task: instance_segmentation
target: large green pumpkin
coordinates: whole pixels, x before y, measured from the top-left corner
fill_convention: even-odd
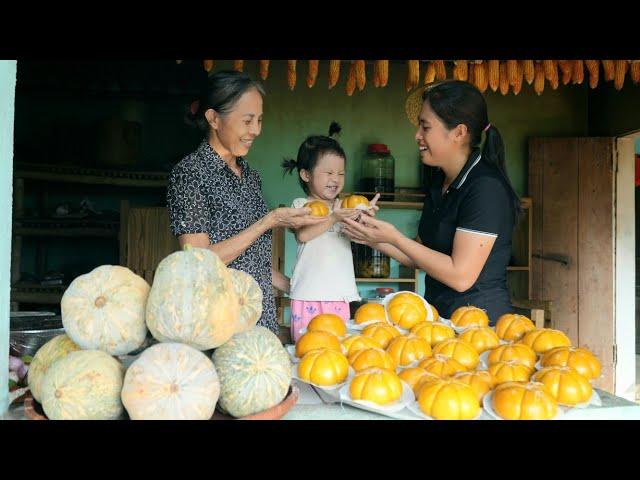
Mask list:
[[[63,358],[71,352],[80,350],[80,347],[73,342],[66,334],[62,334],[55,337],[43,345],[36,353],[29,367],[28,376],[28,384],[31,392],[36,401],[41,402],[41,384],[44,376],[50,367],[58,360]]]
[[[124,406],[132,420],[208,420],[213,415],[220,391],[220,386],[216,370],[212,362],[204,353],[187,345],[175,343],[161,343],[146,349],[129,367],[126,372],[121,396]]]
[[[66,290],[61,301],[62,323],[68,336],[83,349],[100,349],[112,355],[125,355],[139,348],[144,343],[147,333],[145,321],[145,308],[150,288],[147,282],[127,268],[121,266],[103,265],[75,279]]]
[[[124,367],[115,358],[100,350],[81,350],[70,353],[65,357],[55,362],[49,369],[43,378],[41,387],[42,405],[45,413],[51,420],[110,420],[119,418],[124,412],[120,397],[123,383]]]
[[[185,250],[173,253],[162,260],[157,268],[147,303],[146,319],[147,325],[153,336],[160,342],[173,342],[184,343],[200,350],[209,350],[225,343],[236,331],[239,312],[239,303],[233,287],[228,269],[215,253],[206,248],[192,248],[188,246]]]
[[[220,397],[218,403],[219,407],[234,417],[242,417],[263,411],[277,405],[285,398],[291,384],[291,362],[288,354],[277,336],[264,327],[257,326],[246,332],[235,335],[227,343],[216,349],[213,355],[213,361],[219,376],[221,385]]]
[[[262,315],[263,309],[263,295],[261,287],[253,277],[249,274],[239,270],[228,268],[240,306],[240,310],[237,329],[236,333],[241,333],[249,330],[255,326]]]

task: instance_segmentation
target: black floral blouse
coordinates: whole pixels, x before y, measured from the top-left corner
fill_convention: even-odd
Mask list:
[[[217,154],[205,139],[195,151],[187,156],[173,168],[169,180],[167,195],[167,202],[172,233],[177,236],[184,234],[207,233],[212,244],[220,242],[238,234],[268,213],[268,209],[261,192],[262,183],[259,173],[242,158],[236,159],[242,170],[242,179],[234,174],[219,154]],[[263,313],[258,323],[277,334],[278,330],[274,295],[272,287],[272,232],[267,231],[236,259],[230,263],[229,267],[248,273],[257,281],[263,291]]]

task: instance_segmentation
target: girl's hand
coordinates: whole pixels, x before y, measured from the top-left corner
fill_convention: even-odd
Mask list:
[[[356,243],[362,243],[371,246],[378,243],[387,243],[394,244],[396,240],[401,234],[393,225],[387,222],[376,219],[370,216],[362,215],[359,222],[348,219],[344,220],[343,232]]]
[[[369,216],[374,217],[379,209],[379,208],[376,204],[380,197],[380,193],[376,193],[376,194],[373,199],[369,202],[371,208],[370,208],[366,210],[362,210],[362,212]]]
[[[361,210],[353,208],[341,208],[341,199],[335,199],[333,207],[333,211],[330,216],[337,222],[341,222],[346,219],[350,219],[357,220],[361,212]]]

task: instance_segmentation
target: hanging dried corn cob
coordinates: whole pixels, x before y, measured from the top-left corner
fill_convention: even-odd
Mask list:
[[[295,87],[297,78],[296,77],[296,68],[297,60],[287,60],[287,81],[288,87],[292,92]]]
[[[179,66],[181,64],[183,60],[176,60],[176,62]]]
[[[340,66],[341,60],[330,60],[329,65],[328,82],[328,86],[331,90],[337,83],[339,79],[340,71]]]
[[[544,65],[540,62],[536,62],[535,65],[534,92],[535,91],[537,95],[541,95],[544,90],[545,78]]]
[[[607,81],[611,81],[614,79],[615,69],[613,60],[602,60],[603,69],[604,73],[604,80]]]
[[[352,96],[355,90],[356,86],[356,74],[355,65],[353,62],[350,64],[346,85],[346,92],[348,96]]]
[[[476,69],[476,63],[471,61],[468,65],[468,77],[467,81],[477,87],[477,81],[476,74],[477,76]]]
[[[269,72],[269,60],[260,60],[259,63],[259,73],[260,77],[263,81],[267,79]]]
[[[240,72],[242,72],[244,67],[244,60],[234,60],[233,69],[234,70]]]
[[[512,86],[516,83],[517,79],[517,60],[507,60],[506,65],[508,81],[510,86]]]
[[[522,60],[521,63],[523,71],[523,76],[525,81],[530,85],[533,83],[535,76],[535,64],[533,60]]]
[[[599,79],[599,60],[585,60],[584,63],[589,73],[589,85],[592,90],[597,87]]]
[[[434,63],[435,71],[436,75],[435,76],[436,80],[441,81],[446,79],[447,78],[447,74],[445,64],[443,60],[435,60]]]
[[[356,83],[357,87],[359,91],[363,90],[366,84],[365,60],[355,60]]]
[[[210,72],[213,68],[214,64],[214,60],[203,60],[203,65],[206,72]]]
[[[407,60],[407,73],[405,83],[405,87],[407,91],[408,91],[415,87],[419,84],[419,60]]]
[[[466,81],[468,80],[468,62],[465,60],[457,60],[459,61],[454,61],[453,78],[457,80]]]
[[[614,86],[616,90],[621,90],[624,84],[626,74],[630,63],[626,60],[615,60],[614,81]]]
[[[640,60],[633,60],[630,66],[630,76],[633,83],[640,83]]]
[[[565,85],[569,83],[571,79],[572,75],[572,62],[568,60],[558,60],[558,64],[559,68],[562,73],[562,84]]]
[[[542,64],[544,72],[545,80],[551,81],[553,77],[554,68],[554,66],[557,71],[557,65],[556,63],[555,65],[553,60],[542,60]]]
[[[379,71],[380,86],[382,87],[386,87],[388,82],[388,71],[389,61],[387,60],[377,60]]]
[[[573,84],[582,84],[584,80],[584,60],[573,60],[573,74],[572,78],[573,80]]]
[[[520,92],[522,88],[524,75],[524,68],[522,62],[518,62],[517,65],[516,81],[513,86],[512,88],[514,95],[518,95]]]
[[[319,60],[309,60],[308,65],[307,85],[310,89],[314,86],[317,78],[319,65]]]
[[[425,71],[424,79],[423,83],[426,85],[434,82],[435,80],[436,72],[435,65],[433,61],[429,61],[427,64]]]
[[[487,62],[483,62],[476,65],[476,73],[475,73],[477,81],[477,86],[479,90],[483,93],[487,90],[488,86],[488,81],[489,81],[487,69]]]
[[[507,69],[507,64],[504,62],[499,65],[499,87],[501,95],[506,95],[509,91],[509,79]]]
[[[552,89],[555,90],[558,88],[559,84],[559,73],[558,64],[557,60],[551,60],[550,74],[549,83]],[[545,78],[546,76],[546,71],[545,73]]]
[[[500,66],[500,62],[497,60],[489,60],[487,63],[487,72],[489,85],[492,91],[496,92],[499,86],[500,73],[499,72]]]

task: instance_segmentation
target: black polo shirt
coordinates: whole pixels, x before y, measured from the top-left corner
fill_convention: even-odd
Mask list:
[[[461,306],[472,305],[486,310],[492,325],[496,322],[499,316],[512,310],[506,279],[506,269],[511,257],[511,245],[514,222],[513,205],[507,182],[495,168],[483,161],[479,149],[475,149],[458,176],[451,184],[446,192],[442,193],[444,174],[440,168],[433,172],[431,183],[427,190],[418,232],[423,244],[432,249],[451,256],[456,230],[465,231],[497,238],[476,283],[465,292],[458,292],[425,274],[425,298],[436,307],[443,318],[450,318],[455,309]]]

